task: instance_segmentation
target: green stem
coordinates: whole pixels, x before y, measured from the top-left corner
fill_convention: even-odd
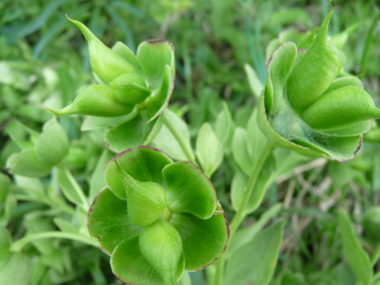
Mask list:
[[[247,189],[243,198],[242,202],[239,207],[230,225],[230,240],[244,219],[246,214],[245,211],[248,202],[262,168],[266,160],[272,151],[274,146],[267,144],[263,150],[249,178],[247,185]],[[226,255],[227,254],[223,253],[217,262],[215,277],[214,285],[221,285],[223,277]]]
[[[192,153],[191,152],[188,148],[183,140],[171,123],[165,116],[165,112],[162,116],[163,116],[163,122],[173,135],[181,147],[188,161],[192,162],[193,164],[197,165],[197,164]]]
[[[49,232],[44,232],[30,235],[22,238],[18,240],[12,244],[12,250],[19,252],[29,243],[38,240],[49,238],[60,238],[69,239],[82,242],[86,244],[91,245],[95,247],[99,247],[98,241],[94,238],[87,237],[79,234],[69,233],[57,231],[53,231]]]

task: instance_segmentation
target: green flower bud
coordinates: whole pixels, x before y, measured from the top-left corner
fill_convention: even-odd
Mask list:
[[[286,148],[293,149],[312,156],[326,156],[341,161],[352,159],[360,148],[363,134],[371,129],[371,119],[380,118],[380,110],[376,108],[370,95],[364,91],[361,81],[355,77],[349,76],[337,78],[341,72],[343,61],[340,51],[327,40],[328,23],[334,11],[331,11],[324,20],[314,40],[307,51],[298,49],[294,42],[285,42],[278,47],[270,58],[267,68],[268,76],[263,92],[263,102],[259,104],[258,117],[259,126],[268,139],[270,143]]]
[[[139,103],[145,100],[152,92],[148,89],[146,87],[145,81],[136,73],[126,73],[119,76],[110,83],[111,88],[116,98],[122,103],[135,104]]]
[[[72,104],[58,111],[55,111],[45,107],[49,111],[56,115],[63,115],[78,114],[95,116],[108,117],[115,117],[125,115],[129,113],[134,109],[133,105],[125,104],[118,101],[114,95],[111,87],[102,85],[94,85],[86,88],[77,96]]]
[[[114,157],[106,167],[105,176],[107,187],[99,194],[91,207],[88,217],[88,223],[90,234],[99,238],[100,246],[104,252],[111,255],[111,264],[113,273],[122,281],[133,284],[176,284],[181,276],[184,269],[193,271],[203,269],[217,259],[224,250],[229,237],[228,223],[221,207],[217,206],[217,202],[214,188],[209,179],[193,164],[186,162],[179,162],[173,163],[165,154],[151,147],[138,147],[126,151]]]
[[[124,43],[118,42],[110,49],[103,44],[86,26],[79,22],[69,19],[79,27],[88,42],[91,65],[95,79],[102,85],[89,87],[80,93],[72,104],[58,111],[45,108],[56,115],[64,115],[77,114],[102,117],[121,117],[110,120],[101,120],[91,117],[83,123],[83,129],[87,129],[89,124],[92,129],[109,128],[105,141],[108,148],[113,151],[120,152],[131,147],[135,147],[153,139],[161,127],[162,123],[158,118],[167,108],[174,86],[175,69],[174,48],[170,42],[163,40],[148,40],[141,43],[138,48],[136,56]]]
[[[135,68],[121,56],[116,53],[103,44],[87,27],[80,22],[68,18],[71,22],[78,26],[78,27],[82,32],[87,41],[89,46],[90,63],[93,71],[100,80],[106,84],[108,84],[117,77],[124,73],[132,72],[136,72]]]

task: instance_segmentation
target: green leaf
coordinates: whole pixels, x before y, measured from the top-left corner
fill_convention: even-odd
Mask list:
[[[114,128],[107,132],[105,139],[109,149],[115,152],[121,152],[127,149],[145,144],[145,145],[155,137],[160,130],[162,126],[162,121],[159,117],[157,120],[147,123],[148,119],[143,112],[141,113],[133,119]]]
[[[251,167],[248,174],[249,176],[252,172],[253,168],[256,164],[259,156],[258,154],[262,153],[262,152],[268,143],[267,139],[261,130],[258,124],[257,119],[257,109],[255,108],[248,122],[247,127],[247,147],[248,149]]]
[[[111,255],[116,246],[124,240],[138,236],[141,232],[142,228],[135,225],[129,219],[127,212],[127,205],[126,201],[118,199],[108,188],[104,188],[98,195],[91,207],[88,216],[88,226],[90,235],[99,239],[100,247],[106,254]]]
[[[378,234],[380,229],[380,208],[379,206],[375,206],[366,210],[362,217],[361,223],[365,232],[365,235],[368,240],[373,244],[379,244],[380,240],[380,238]],[[351,175],[351,180],[353,177],[353,175]]]
[[[220,165],[222,163],[223,159],[222,147],[213,130],[209,123],[204,123],[199,131],[196,142],[196,154],[202,168],[206,176],[210,177]]]
[[[248,138],[247,131],[242,128],[237,127],[239,128],[236,128],[232,143],[232,150],[233,156],[235,160],[238,164],[241,169],[248,175],[250,175],[251,171],[254,166],[251,161],[250,156],[248,149]]]
[[[119,177],[119,175],[114,161],[117,160],[117,164],[126,172],[135,179],[141,182],[145,182],[149,181],[157,183],[163,186],[164,184],[164,178],[162,174],[162,169],[168,164],[172,163],[171,159],[159,150],[149,147],[142,146],[136,148],[130,149],[121,153],[113,158],[107,165],[105,171],[105,178],[107,185],[114,194],[119,198],[125,200],[128,198],[123,184]]]
[[[5,214],[8,222],[10,222],[12,219],[17,207],[17,200],[15,196],[11,194],[9,194],[5,202]]]
[[[81,229],[75,226],[70,222],[60,218],[56,218],[53,220],[56,225],[62,232],[73,233],[79,234]]]
[[[337,48],[327,41],[327,37],[328,25],[334,11],[333,9],[327,16],[322,23],[315,40],[304,56],[293,69],[287,80],[287,94],[290,105],[297,111],[301,111],[311,104],[328,88],[331,83],[337,76],[342,68],[343,62],[342,56]]]
[[[90,183],[89,200],[91,202],[93,201],[96,196],[106,185],[106,183],[104,175],[104,170],[108,162],[114,155],[114,154],[107,149],[104,149],[102,153],[92,174],[89,183]]]
[[[252,240],[235,251],[231,256],[227,264],[223,284],[241,284],[264,285],[268,284],[272,277],[276,265],[283,234],[284,222],[278,222],[255,235]]]
[[[297,48],[295,44],[291,42],[283,43],[279,49],[278,47],[268,62],[268,70],[270,81],[267,81],[265,89],[267,89],[268,83],[271,83],[271,91],[273,94],[273,106],[272,108],[268,101],[266,107],[268,108],[267,112],[277,112],[280,106],[279,107],[280,100],[278,99],[283,97],[283,93],[289,73],[293,69],[292,73],[298,65],[293,66],[296,59],[297,53]],[[287,93],[289,97],[289,81],[288,84]],[[273,111],[270,110],[273,108]]]
[[[266,192],[267,187],[272,175],[275,171],[276,166],[276,162],[273,154],[269,155],[264,164],[255,184],[254,189],[249,197],[247,205],[245,210],[247,214],[255,211],[260,204]],[[239,209],[244,197],[245,193],[248,182],[248,176],[244,174],[239,171],[237,171],[232,182],[231,193],[232,202],[234,209]]]
[[[348,86],[335,90],[323,95],[301,113],[302,119],[312,127],[318,130],[331,130],[345,127],[367,120],[374,118],[380,118],[380,110],[375,107],[372,97],[362,89],[357,87],[352,87]]]
[[[218,114],[214,128],[215,134],[217,138],[221,145],[222,151],[223,151],[230,147],[231,146],[234,132],[234,128],[231,116],[231,114],[226,103],[224,101],[223,103],[223,107],[219,114]]]
[[[145,100],[150,94],[150,90],[146,88],[145,81],[136,73],[126,73],[119,76],[112,81],[111,80],[110,86],[114,95],[120,102],[128,104],[136,104],[141,102]]]
[[[117,163],[117,160],[113,161],[116,165],[120,179],[124,185],[127,195],[128,207],[127,205],[128,215],[132,223],[138,226],[144,227],[153,223],[163,214],[166,207],[166,197],[164,188],[159,184],[150,181],[142,182],[135,179],[121,168]]]
[[[253,94],[258,100],[261,95],[262,89],[263,89],[263,85],[260,80],[257,74],[253,68],[249,64],[245,64],[244,67],[248,78],[248,82],[251,90]]]
[[[60,110],[57,111],[44,107],[48,110],[57,116],[62,115],[78,114],[85,115],[105,117],[116,117],[128,114],[133,110],[134,106],[132,105],[123,103],[118,100],[113,93],[111,86],[99,85],[93,85],[86,88],[79,93],[72,104]]]
[[[152,90],[157,89],[161,86],[164,70],[167,65],[172,69],[172,73],[174,74],[174,49],[173,45],[169,42],[164,40],[150,40],[142,42],[138,47],[137,52],[137,57],[146,73],[148,79],[149,85],[148,87]]]
[[[156,220],[156,222],[149,226],[145,227],[140,236],[139,241],[140,248],[143,255],[163,278],[165,285],[173,285],[177,284],[177,268],[179,264],[182,253],[182,243],[180,235],[174,227],[170,223],[162,219]]]
[[[229,236],[228,222],[223,211],[223,213],[216,215],[214,215],[210,218],[206,220],[199,219],[191,214],[182,214],[174,213],[170,221],[170,222],[177,230],[181,236],[185,258],[185,269],[191,271],[203,269],[212,263],[224,252]]]
[[[33,269],[33,265],[30,259],[20,253],[11,251],[10,249],[11,243],[11,236],[8,230],[4,228],[0,228],[0,280],[1,284],[7,284],[28,285],[30,281],[32,275]]]
[[[163,77],[161,85],[158,90],[153,92],[147,103],[147,109],[149,113],[150,117],[149,121],[153,120],[163,113],[168,106],[170,98],[173,92],[174,88],[174,78],[173,69],[168,65],[166,65],[163,71]]]
[[[186,271],[184,271],[182,276],[178,283],[180,285],[192,285],[191,279],[188,272]]]
[[[339,226],[341,230],[341,240],[342,240],[344,256],[351,269],[355,276],[356,282],[358,284],[366,285],[371,281],[373,274],[369,259],[361,246],[357,236],[356,235],[355,230],[346,212],[339,210],[338,214]]]
[[[11,181],[9,177],[6,174],[0,173],[0,204],[2,204],[5,202],[8,195],[10,189]]]
[[[164,124],[160,131],[154,139],[151,145],[161,150],[167,154],[174,159],[179,160],[188,160],[188,159],[182,147],[179,143],[172,131]],[[169,121],[173,129],[178,135],[184,143],[184,147],[187,149],[187,153],[191,154],[192,158],[194,159],[190,140],[190,136],[187,124],[178,116],[173,112],[167,109],[163,115],[165,116],[165,120]]]
[[[44,124],[43,130],[37,139],[34,146],[37,157],[44,163],[52,165],[58,164],[65,157],[68,152],[69,148],[69,140],[67,135],[61,125],[54,119]]]
[[[83,208],[87,210],[88,208],[88,203],[82,189],[74,177],[66,166],[62,165],[58,167],[57,168],[57,180],[60,187],[66,198],[71,202],[82,207]]]
[[[7,161],[7,169],[8,167],[11,174],[30,177],[44,177],[49,175],[53,167],[44,163],[39,160],[34,149],[27,148],[23,150],[18,154],[11,155]]]
[[[203,174],[201,170],[189,162],[177,162],[167,165],[163,170],[163,174],[165,179],[166,185],[167,204],[170,210],[176,213],[189,213],[201,219],[209,219],[214,213],[217,206],[217,202],[215,190],[210,180]]]
[[[228,258],[238,249],[249,242],[261,231],[263,227],[281,211],[282,207],[282,203],[277,203],[263,213],[260,217],[258,221],[251,225],[243,228],[237,231],[232,237],[228,244],[227,250],[226,254]]]
[[[380,283],[380,272],[377,272],[372,279],[370,284],[368,285],[379,285]]]
[[[37,138],[39,134],[33,130],[16,120],[13,120],[7,125],[6,130],[7,132],[13,141],[22,149],[28,148],[32,148],[33,146],[33,141]]]
[[[111,265],[113,274],[119,279],[126,283],[133,284],[138,284],[161,285],[165,283],[159,273],[155,270],[149,262],[143,255],[140,249],[139,242],[139,237],[132,238],[126,239],[116,246],[111,257]]]
[[[120,75],[124,73],[131,72],[136,72],[132,64],[128,62],[121,56],[104,45],[85,25],[80,22],[74,20],[68,19],[72,22],[81,30],[87,41],[89,46],[89,50],[91,67],[93,71],[101,80],[107,84]]]
[[[100,129],[104,128],[115,127],[122,124],[122,123],[127,122],[135,118],[137,110],[135,108],[132,112],[126,115],[117,117],[106,117],[86,116],[86,117],[83,122],[81,127],[81,131],[87,131]]]

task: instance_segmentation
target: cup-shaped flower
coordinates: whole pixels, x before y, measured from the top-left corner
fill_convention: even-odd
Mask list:
[[[88,217],[88,226],[91,235],[98,238],[102,250],[111,256],[111,266],[114,274],[122,281],[132,284],[176,284],[184,269],[191,271],[202,269],[214,262],[225,249],[229,236],[229,229],[227,220],[223,210],[218,204],[214,188],[210,180],[203,174],[199,168],[188,162],[173,162],[168,156],[156,149],[149,147],[137,147],[121,153],[113,158],[106,166],[105,175],[107,186],[99,193],[90,210]]]
[[[106,142],[110,149],[117,152],[142,144],[148,140],[149,135],[153,135],[159,131],[159,125],[156,120],[166,109],[174,88],[174,77],[175,71],[174,48],[170,42],[163,40],[148,40],[141,43],[138,47],[136,56],[124,43],[118,42],[110,49],[105,45],[81,22],[69,19],[81,30],[88,43],[90,63],[95,77],[100,85],[96,85],[85,88],[78,94],[73,103],[58,111],[45,108],[57,115],[63,115],[78,114],[99,117],[110,117],[100,120],[89,116],[90,128],[113,127],[106,136]],[[119,139],[135,126],[139,126],[135,131],[134,139]],[[86,129],[85,123],[81,128]],[[146,128],[140,128],[143,124]],[[158,129],[153,132],[154,127]]]
[[[280,45],[271,56],[267,66],[268,76],[263,92],[262,101],[259,105],[258,119],[260,127],[271,143],[286,148],[297,150],[310,155],[326,156],[341,161],[352,159],[360,148],[363,134],[371,129],[371,119],[380,118],[380,110],[376,108],[370,95],[364,90],[362,82],[357,78],[353,76],[338,77],[343,65],[343,60],[340,51],[327,40],[328,23],[334,11],[331,11],[324,20],[313,42],[308,50],[301,50],[292,42],[286,42]]]

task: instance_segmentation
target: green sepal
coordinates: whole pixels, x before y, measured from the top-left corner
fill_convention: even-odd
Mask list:
[[[168,107],[169,101],[174,89],[174,76],[173,69],[167,64],[164,69],[163,74],[162,83],[159,89],[155,92],[153,92],[147,103],[147,109],[150,116],[149,122],[153,120],[162,114],[166,109]]]
[[[278,38],[271,41],[269,43],[266,48],[266,55],[267,61],[268,61],[273,53],[282,43],[290,41],[296,44],[298,48],[303,49],[308,49],[313,42],[314,41],[317,30],[309,31],[290,27],[280,32]]]
[[[317,35],[313,43],[302,58],[291,72],[287,81],[287,96],[290,104],[296,112],[301,111],[311,104],[326,90],[339,73],[343,65],[343,60],[339,50],[329,42],[327,40],[328,25],[334,11],[333,9],[325,18],[320,27]]]
[[[163,170],[163,174],[165,179],[166,185],[167,205],[170,210],[175,213],[189,213],[201,219],[208,219],[213,215],[217,206],[216,192],[211,182],[198,167],[189,162],[177,162],[167,165]]]
[[[331,130],[324,130],[323,133],[325,134],[329,134],[333,136],[346,137],[351,136],[355,136],[360,135],[366,133],[371,130],[372,122],[371,120],[366,120],[368,121],[363,121],[349,126],[344,128]]]
[[[164,67],[168,65],[172,69],[172,73],[175,74],[174,50],[174,46],[170,42],[163,40],[148,40],[143,42],[138,46],[137,53],[137,57],[142,66],[146,73],[148,81],[148,87],[152,90],[160,88],[163,76]]]
[[[53,167],[53,166],[44,163],[38,158],[34,149],[27,148],[23,150],[18,154],[13,154],[8,157],[7,163],[7,167],[12,175],[17,175],[31,177],[39,177],[41,178],[49,175]]]
[[[88,213],[88,227],[90,235],[99,239],[99,245],[102,251],[109,255],[111,255],[117,245],[125,239],[136,237],[140,234],[143,228],[137,226],[131,222],[127,212],[127,204],[125,200],[122,200],[115,196],[108,188],[104,188],[96,197]]]
[[[161,129],[163,122],[161,116],[154,120],[148,123],[148,119],[146,111],[140,111],[138,115],[135,118],[117,126],[108,131],[105,137],[105,140],[108,148],[112,151],[118,153],[130,148],[136,147],[142,145],[147,145],[154,139]]]
[[[149,226],[145,227],[140,236],[139,241],[140,248],[143,255],[161,276],[163,279],[165,285],[173,285],[177,284],[177,269],[182,253],[182,243],[180,235],[174,227],[170,223],[163,219],[156,220],[156,222]]]
[[[125,188],[120,178],[114,161],[117,160],[118,165],[126,172],[135,179],[142,182],[151,181],[159,184],[163,186],[164,184],[164,178],[162,174],[162,169],[168,164],[172,163],[171,159],[163,153],[156,149],[145,146],[141,146],[127,150],[115,156],[107,165],[105,171],[105,178],[107,185],[116,196],[121,199],[126,200],[127,196]]]
[[[42,133],[38,137],[35,143],[34,149],[38,158],[44,163],[52,165],[55,165],[61,161],[65,157],[69,150],[69,139],[66,133],[60,124],[54,119],[49,121],[44,124]]]
[[[163,285],[163,280],[159,273],[154,269],[150,263],[146,260],[141,252],[139,244],[139,236],[134,238],[127,239],[118,244],[113,252],[110,261],[113,274],[120,280],[128,284],[132,284],[141,285],[145,284],[158,285]]]
[[[345,77],[340,77],[334,80],[331,84],[326,90],[323,94],[330,93],[328,92],[334,91],[341,88],[350,86],[359,88],[364,89],[364,86],[362,82],[359,78],[352,76],[343,76]]]
[[[146,181],[147,182],[142,182],[135,179],[121,168],[115,159],[115,162],[119,176],[126,190],[128,205],[128,214],[130,219],[135,225],[143,227],[147,226],[153,223],[162,215],[166,207],[166,200],[165,191],[162,186],[154,182]]]
[[[107,47],[82,23],[68,18],[72,22],[81,30],[88,43],[89,47],[90,62],[92,70],[100,79],[100,80],[106,84],[108,84],[117,77],[124,73],[131,72],[135,72],[135,68],[121,56]]]
[[[164,284],[163,278],[160,275],[143,255],[140,249],[139,241],[139,237],[123,240],[115,249],[111,257],[111,265],[113,273],[117,278],[128,284],[145,285],[145,284],[154,285],[160,285]],[[184,259],[183,254],[177,266],[176,279],[179,280],[183,271]]]
[[[100,85],[93,85],[86,88],[78,94],[73,103],[66,107],[58,111],[52,110],[46,107],[44,108],[56,115],[64,115],[77,114],[94,116],[107,117],[115,117],[125,115],[129,113],[133,110],[134,106],[129,104],[121,103],[114,95],[110,86]]]
[[[229,237],[229,228],[227,219],[224,212],[221,207],[216,207],[219,213],[206,220],[200,219],[190,214],[178,213],[173,214],[170,222],[177,230],[181,236],[185,258],[185,269],[191,271],[201,270],[213,263],[225,250]]]
[[[346,86],[332,91],[322,96],[316,101],[301,113],[301,118],[314,129],[321,130],[331,130],[343,128],[364,121],[376,118],[380,118],[380,110],[376,108],[372,99],[369,94],[362,89],[357,87]]]
[[[145,72],[141,64],[133,52],[123,43],[119,41],[117,42],[116,42],[112,48],[112,51],[116,53],[122,57],[135,68],[136,72],[143,78],[146,83],[146,79],[147,80]]]
[[[119,76],[112,81],[111,80],[110,86],[115,96],[120,102],[128,104],[136,104],[141,102],[145,100],[150,94],[150,90],[146,88],[145,81],[136,73],[126,73]]]

